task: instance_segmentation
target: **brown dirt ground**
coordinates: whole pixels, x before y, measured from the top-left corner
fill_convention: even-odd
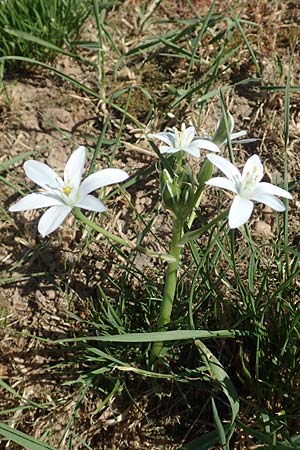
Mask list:
[[[26,399],[39,403],[50,403],[47,412],[40,408],[11,414],[10,424],[38,438],[47,430],[52,430],[51,444],[67,443],[69,430],[64,435],[68,422],[74,412],[79,395],[74,386],[61,383],[72,379],[72,374],[53,369],[50,373],[44,368],[55,365],[72,356],[70,352],[59,352],[31,336],[55,339],[72,335],[74,324],[68,317],[68,309],[83,316],[87,302],[102,281],[104,271],[119,273],[107,260],[122,262],[122,256],[96,239],[87,249],[81,245],[82,233],[71,218],[51,237],[43,240],[37,233],[37,221],[41,212],[31,212],[9,216],[6,208],[20,196],[10,185],[17,185],[23,192],[28,181],[24,179],[21,164],[17,164],[14,170],[0,175],[5,178],[1,188],[1,244],[0,251],[2,278],[0,293],[0,378],[18,392],[24,399],[16,398],[0,387],[0,409],[4,410],[24,403]],[[114,139],[117,135],[121,117],[114,111],[108,111],[104,104],[84,94],[48,71],[41,68],[29,73],[19,69],[5,78],[5,91],[0,98],[0,163],[27,151],[34,151],[34,157],[58,169],[62,168],[70,152],[80,144],[93,146],[106,118],[111,118],[105,138]],[[180,418],[168,412],[167,406],[151,416],[151,422],[145,419],[152,405],[146,393],[139,393],[139,405],[114,401],[98,415],[94,413],[101,400],[99,392],[90,392],[84,398],[77,413],[76,423],[70,423],[70,430],[77,433],[72,449],[85,448],[81,442],[86,441],[95,450],[140,449],[165,450],[177,449],[185,437],[178,432]],[[287,47],[294,50],[291,85],[300,85],[299,54],[297,43],[299,36],[300,8],[297,2],[274,2],[260,1],[254,2],[230,2],[243,18],[254,21],[258,24],[257,33],[248,35],[263,67],[264,84],[283,85],[288,68]],[[244,88],[237,89],[231,99],[227,96],[228,105],[237,122],[237,129],[245,128],[261,140],[259,145],[239,153],[239,163],[243,162],[252,152],[258,151],[264,160],[268,175],[273,181],[280,182],[283,172],[283,128],[284,92],[268,92]],[[113,71],[115,61],[108,62],[106,92],[101,92],[95,72],[66,57],[59,57],[55,63],[56,68],[107,96],[120,87],[143,84],[157,99],[157,82],[162,85],[169,82],[171,75],[179,80],[186,68],[184,62],[175,69],[168,69],[168,59],[155,68],[150,61],[140,70],[141,57],[131,61],[120,72],[115,81]],[[149,211],[158,199],[156,180],[151,180],[142,190],[130,193],[134,209],[130,208],[125,194],[106,202],[110,214],[102,224],[133,239],[138,229],[137,215]],[[164,29],[164,24],[149,26],[138,33],[137,14],[138,1],[127,0],[118,8],[108,13],[107,25],[115,40],[124,51],[133,47],[150,35],[158,34]],[[128,124],[113,165],[133,171],[156,161],[140,130]],[[290,180],[300,180],[300,114],[299,103],[300,93],[292,91],[291,98],[289,157]],[[178,112],[181,121],[193,119],[205,132],[212,132],[220,111],[219,100],[210,102],[206,110],[199,115],[194,105],[185,104]],[[274,234],[274,216],[265,208],[261,208],[253,219],[252,228],[258,239],[271,239]],[[154,14],[154,18],[178,16],[186,18],[192,15],[186,1],[163,1]],[[231,72],[224,76],[224,82],[252,76],[254,69],[247,52],[243,51]],[[299,239],[300,200],[295,193],[294,201],[290,203],[291,213],[290,235],[293,242]],[[131,107],[137,118],[143,123],[148,105],[139,98]],[[166,215],[154,224],[154,232],[163,237],[168,230]],[[90,20],[83,33],[83,39],[95,39],[95,24]],[[276,75],[274,56],[277,52],[283,63],[283,76]],[[161,117],[157,111],[148,127],[158,131]],[[203,15],[210,3],[193,0],[193,4]],[[154,269],[147,259],[140,257],[140,268],[150,272]],[[236,448],[250,448],[251,444],[241,439]],[[149,241],[155,250],[166,248],[159,243],[155,245]],[[220,0],[217,4],[219,11],[226,8]],[[85,56],[95,60],[95,56],[86,52]],[[103,151],[100,166],[106,162]],[[156,108],[162,105],[162,99],[157,100]],[[24,184],[18,184],[17,175]]]

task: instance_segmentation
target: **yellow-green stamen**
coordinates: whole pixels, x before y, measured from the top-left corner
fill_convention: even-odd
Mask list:
[[[72,187],[70,185],[66,185],[62,190],[65,195],[68,196],[69,196],[72,190]]]

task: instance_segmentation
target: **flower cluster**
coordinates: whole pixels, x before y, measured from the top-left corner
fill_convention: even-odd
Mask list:
[[[291,193],[277,186],[261,181],[263,177],[264,173],[262,164],[258,155],[251,156],[246,163],[242,173],[230,162],[218,155],[211,153],[206,157],[214,166],[224,173],[226,177],[214,177],[205,182],[206,185],[218,187],[231,191],[235,194],[229,213],[229,228],[237,228],[245,224],[249,219],[252,213],[254,206],[254,202],[260,202],[280,212],[285,211],[285,204],[275,196],[280,196],[288,199],[292,199]],[[200,149],[216,152],[220,152],[219,146],[224,145],[227,141],[227,134],[229,140],[233,142],[237,139],[245,135],[247,131],[241,131],[233,134],[234,121],[232,116],[228,112],[227,121],[228,132],[226,129],[224,117],[219,121],[213,137],[199,138],[196,134],[195,127],[190,127],[186,128],[184,124],[182,125],[181,132],[176,129],[159,133],[149,136],[160,140],[166,144],[159,148],[161,153],[168,153],[185,152],[196,157],[200,157]],[[235,141],[241,143],[251,142],[257,139],[244,139],[244,140]]]
[[[229,140],[233,142],[237,138],[244,136],[247,132],[243,131],[233,133],[234,122],[232,116],[227,112],[227,119],[222,118],[218,123],[213,137],[208,136],[204,138],[197,136],[195,128],[191,126],[187,127],[183,123],[180,131],[176,128],[150,135],[149,138],[158,139],[164,143],[158,148],[161,153],[172,154],[180,160],[185,153],[199,158],[201,149],[208,151],[207,160],[223,173],[226,177],[213,177],[209,179],[203,180],[203,185],[218,187],[231,191],[235,194],[229,213],[229,228],[237,228],[245,224],[251,216],[255,202],[260,202],[280,212],[285,211],[285,204],[277,196],[292,200],[291,193],[277,186],[261,181],[264,173],[262,164],[258,155],[251,156],[246,163],[242,173],[231,162],[216,154],[220,152],[220,147]],[[31,210],[41,208],[48,208],[39,221],[38,230],[43,237],[51,233],[59,227],[73,208],[81,208],[92,211],[99,212],[105,211],[105,206],[100,200],[89,194],[96,189],[126,180],[129,176],[123,170],[111,168],[101,170],[94,173],[82,181],[82,176],[86,159],[86,148],[81,145],[70,157],[65,167],[63,179],[48,165],[34,160],[27,161],[24,165],[24,170],[27,176],[42,189],[38,192],[29,194],[10,207],[10,212]],[[185,218],[190,214],[197,200],[199,182],[186,168],[184,173],[180,165],[180,171],[171,175],[167,169],[163,169],[161,177],[162,187],[162,194],[166,207],[176,215]],[[237,142],[252,142],[252,138]]]

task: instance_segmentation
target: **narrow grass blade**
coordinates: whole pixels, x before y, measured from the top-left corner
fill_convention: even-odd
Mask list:
[[[216,219],[214,219],[207,224],[203,225],[201,228],[185,233],[179,243],[179,245],[183,245],[188,242],[198,239],[200,237],[208,231],[214,226],[218,224],[221,220],[223,220],[227,217],[228,213],[229,212],[225,211],[218,215]]]
[[[244,430],[255,438],[260,444],[265,444],[269,446],[267,447],[263,446],[264,450],[270,449],[275,450],[286,450],[297,449],[299,450],[299,442],[296,441],[295,444],[286,442],[286,441],[282,442],[278,442],[274,443],[274,436],[271,434],[266,434],[250,427],[249,427],[243,423],[239,422],[238,421],[238,425]]]
[[[84,92],[90,95],[99,99],[102,99],[100,95],[94,91],[78,81],[53,67],[47,64],[37,60],[31,58],[19,56],[5,56],[0,58],[0,61],[20,61],[35,65],[40,66],[54,73],[59,76],[66,81],[70,82],[72,85],[78,88]]]
[[[253,49],[241,25],[241,23],[237,15],[235,14],[233,9],[231,8],[230,8],[234,15],[233,21],[234,21],[243,39],[248,50],[252,60],[256,68],[258,74],[261,76],[261,70],[260,66]]]
[[[256,85],[260,84],[261,80],[260,78],[248,78],[250,79],[245,79],[236,83],[232,85],[222,86],[222,89],[223,93],[238,86],[247,85]],[[204,102],[205,102],[210,98],[214,97],[219,94],[219,88],[217,89],[211,90],[202,96],[196,101],[199,105]]]
[[[159,6],[161,2],[161,0],[152,0],[149,5],[146,12],[142,18],[141,19],[139,29],[141,31],[146,23],[151,17]]]
[[[21,395],[14,389],[9,385],[6,383],[1,379],[0,380],[0,387],[1,387],[11,394],[13,397],[17,398],[23,402],[29,405],[33,406],[37,408],[42,408],[44,409],[48,406],[37,403],[25,398]]]
[[[210,373],[212,377],[220,383],[220,385],[230,404],[231,410],[231,418],[230,427],[233,428],[239,409],[239,399],[236,391],[228,375],[219,361],[201,341],[197,340],[195,343],[201,352],[204,361],[207,366]]]
[[[288,190],[288,157],[289,135],[289,128],[290,106],[290,84],[291,80],[292,60],[292,56],[289,62],[289,66],[286,84],[285,96],[284,109],[284,189]],[[289,217],[288,210],[288,201],[285,201],[284,224],[284,245],[288,247],[289,240],[288,231],[289,229],[289,225],[288,221]],[[288,252],[285,252],[285,270],[288,277],[290,272],[289,263],[289,256]]]
[[[219,416],[218,411],[214,400],[212,397],[212,408],[213,416],[216,427],[217,432],[219,437],[219,443],[220,443],[223,450],[227,450],[227,441],[225,431]]]
[[[196,53],[202,38],[207,30],[208,27],[212,16],[215,5],[216,0],[213,0],[211,4],[210,8],[207,14],[204,19],[204,21],[200,29],[196,38],[193,46],[192,53],[187,72],[187,78],[188,78],[191,72],[194,63],[196,59]]]
[[[206,434],[186,444],[178,450],[209,450],[213,449],[218,442],[219,440],[219,436],[217,431],[213,431],[211,432]],[[226,434],[228,432],[229,426],[225,425],[224,429]]]
[[[12,165],[21,161],[27,158],[35,153],[33,150],[31,151],[24,152],[18,155],[0,163],[0,172],[3,171],[7,171]]]
[[[272,91],[286,91],[286,85],[282,86],[274,85],[270,85],[268,86],[261,86],[260,88],[261,90]],[[290,92],[299,92],[300,90],[300,86],[290,86],[289,88]]]
[[[30,450],[55,450],[55,448],[46,444],[41,441],[34,438],[22,432],[16,430],[1,422],[0,423],[0,436],[2,436],[8,440],[12,441],[18,444],[24,448]]]
[[[176,331],[170,331],[146,333],[133,333],[121,335],[117,335],[91,336],[75,338],[70,338],[53,341],[57,343],[78,342],[91,341],[129,343],[145,343],[161,341],[175,341],[197,339],[231,338],[239,336],[248,336],[249,333],[237,330],[220,330],[216,331],[196,330],[180,330]]]
[[[12,277],[6,277],[0,278],[0,286],[5,285],[12,284],[20,282],[25,281],[32,279],[36,277],[38,278],[42,277],[47,276],[46,272],[40,272],[36,273],[33,273],[29,275],[23,275]]]
[[[70,57],[75,59],[80,60],[86,64],[96,67],[96,65],[92,62],[83,58],[82,58],[74,53],[69,52],[43,39],[37,37],[31,34],[24,31],[21,31],[5,27],[5,32],[15,37],[29,41],[39,45],[45,48]]]

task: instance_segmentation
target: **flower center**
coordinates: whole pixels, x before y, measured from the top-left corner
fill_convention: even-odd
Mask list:
[[[67,184],[67,185],[64,186],[62,190],[63,192],[66,196],[69,196],[72,191],[72,187],[71,186]]]
[[[254,166],[252,172],[248,171],[245,176],[244,180],[242,181],[241,190],[245,195],[250,194],[251,192],[259,181],[260,179],[259,171],[257,166]]]
[[[181,131],[174,127],[175,144],[175,148],[179,150],[181,150],[183,145],[183,139],[184,133],[186,128],[184,122],[181,126]]]
[[[177,130],[179,129],[174,128],[175,140],[175,147],[176,149],[180,149],[181,147],[181,133]]]

